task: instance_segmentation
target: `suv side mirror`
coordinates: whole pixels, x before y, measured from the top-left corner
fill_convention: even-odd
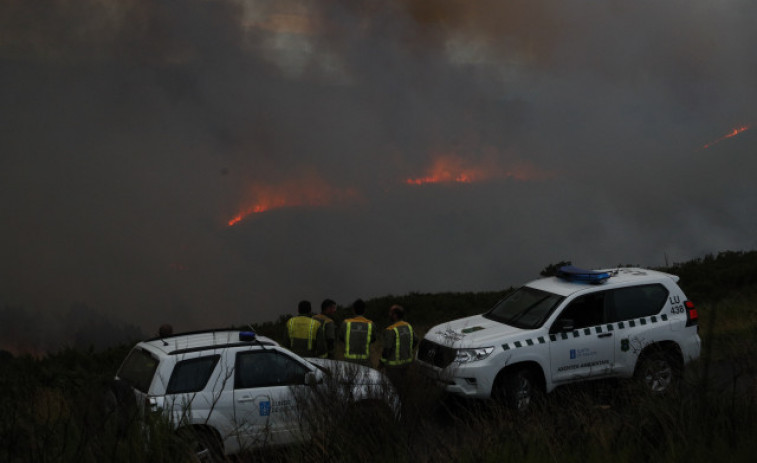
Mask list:
[[[552,333],[570,332],[574,330],[575,322],[573,319],[558,319],[553,325],[550,331]]]
[[[306,372],[305,377],[305,384],[309,386],[314,386],[318,384],[322,383],[322,377],[317,372],[313,371],[314,372]]]

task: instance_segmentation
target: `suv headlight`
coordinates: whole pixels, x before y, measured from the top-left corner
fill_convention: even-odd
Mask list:
[[[483,347],[479,348],[475,348],[457,349],[456,355],[455,362],[464,363],[482,360],[488,357],[494,351],[494,347]]]

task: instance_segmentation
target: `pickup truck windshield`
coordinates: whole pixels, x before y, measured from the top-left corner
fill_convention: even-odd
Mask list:
[[[564,297],[556,294],[528,287],[522,287],[496,304],[490,311],[484,314],[486,318],[523,329],[535,329],[542,325]]]

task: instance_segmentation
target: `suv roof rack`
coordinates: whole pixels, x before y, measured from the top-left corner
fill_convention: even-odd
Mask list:
[[[274,343],[266,341],[261,341],[256,339],[254,343],[247,341],[231,342],[219,344],[198,346],[184,348],[173,350],[167,352],[168,355],[176,355],[209,350],[215,350],[220,349],[254,345],[258,345],[262,347],[270,346],[274,346]]]
[[[163,336],[154,336],[146,339],[143,341],[148,342],[158,340],[168,340],[173,338],[190,336],[192,335],[216,333],[229,332],[249,332],[253,331],[249,328],[244,328],[226,327],[224,328],[210,328],[178,332]]]

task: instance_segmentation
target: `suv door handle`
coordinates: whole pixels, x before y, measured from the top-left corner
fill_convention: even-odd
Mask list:
[[[246,402],[251,402],[255,400],[250,396],[248,395],[245,395],[238,399],[237,401],[241,403]]]
[[[603,338],[612,336],[612,333],[602,333],[604,334],[600,334],[599,333],[598,338]]]

